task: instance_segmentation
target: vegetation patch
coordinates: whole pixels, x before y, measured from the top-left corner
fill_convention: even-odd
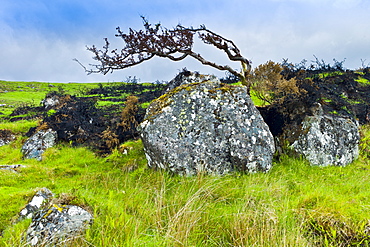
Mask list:
[[[357,79],[354,80],[361,84],[366,85],[370,85],[370,81],[369,80],[362,77],[360,77]]]
[[[369,124],[361,126],[360,156],[354,163],[345,167],[310,167],[308,162],[298,157],[289,157],[283,154],[274,160],[274,165],[270,172],[252,174],[236,173],[224,176],[208,176],[202,173],[192,177],[183,177],[149,169],[141,140],[134,138],[129,141],[118,141],[116,135],[132,124],[139,122],[140,118],[132,120],[130,112],[136,112],[143,117],[145,112],[142,108],[163,92],[164,85],[145,84],[105,83],[92,85],[74,84],[65,84],[49,87],[47,83],[19,83],[1,82],[0,104],[14,104],[13,108],[1,116],[0,129],[7,129],[15,135],[15,140],[0,148],[0,165],[23,165],[16,170],[0,170],[0,246],[24,246],[23,237],[31,220],[16,221],[17,215],[32,197],[38,188],[47,187],[57,195],[58,200],[85,207],[94,214],[94,222],[83,237],[73,242],[71,246],[369,246],[370,194],[370,139]],[[64,95],[69,94],[73,105],[79,100],[98,112],[102,120],[115,122],[117,129],[111,127],[102,129],[100,138],[111,151],[103,155],[97,155],[90,147],[78,145],[68,141],[46,150],[41,161],[23,159],[20,151],[30,128],[40,127],[50,119],[60,120],[52,123],[63,123],[63,107],[43,111],[40,102],[51,91]],[[335,111],[339,114],[346,110],[353,111],[354,104],[366,108],[369,102],[367,86],[357,87],[358,74],[345,73],[317,79],[300,71],[290,72],[301,78],[296,85],[315,95],[314,100],[320,102],[326,110]],[[2,97],[12,90],[24,90],[13,99]],[[32,101],[33,94],[27,93],[35,89],[40,96]],[[99,102],[114,102],[108,106],[96,107]],[[281,73],[288,79],[291,75],[284,69]],[[287,95],[285,102],[293,99]],[[366,115],[360,117],[366,122]],[[330,92],[324,94],[324,88]],[[121,100],[112,101],[116,97]],[[369,76],[364,72],[363,77]],[[314,78],[307,81],[307,77]],[[118,92],[117,96],[111,95]]]
[[[367,220],[357,225],[353,225],[348,219],[338,219],[338,217],[342,217],[329,212],[314,212],[310,211],[304,213],[305,221],[303,226],[307,233],[307,237],[311,239],[315,246],[367,246],[370,244],[369,225]]]
[[[71,202],[88,207],[94,212],[94,223],[83,238],[72,244],[80,246],[201,246],[285,246],[346,246],[369,241],[365,232],[370,214],[366,205],[370,204],[368,167],[370,161],[363,156],[368,150],[362,148],[360,160],[347,167],[329,167],[325,168],[311,167],[303,160],[280,156],[271,172],[264,174],[244,174],[238,173],[221,177],[208,176],[201,174],[194,177],[182,177],[159,171],[154,171],[147,168],[141,141],[129,141],[105,158],[96,156],[86,148],[77,148],[66,145],[51,148],[44,152],[44,161],[22,160],[20,155],[11,164],[22,163],[25,167],[18,173],[7,171],[1,171],[0,214],[2,237],[0,237],[0,245],[22,246],[22,234],[28,227],[29,221],[14,224],[10,219],[15,219],[17,214],[32,196],[37,188],[46,187],[53,190],[61,199],[66,198]],[[0,160],[2,164],[7,158],[3,156]],[[6,150],[0,148],[0,154]],[[20,148],[20,143],[14,148]]]
[[[341,71],[334,71],[332,72],[325,72],[317,74],[317,77],[321,79],[327,78],[328,77],[332,77],[340,75],[342,75],[345,73]]]

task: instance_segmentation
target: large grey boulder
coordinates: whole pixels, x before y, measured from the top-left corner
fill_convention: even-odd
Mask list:
[[[354,161],[359,156],[359,143],[360,137],[357,123],[348,118],[339,117],[319,114],[314,116],[306,116],[302,123],[300,133],[296,141],[293,142],[292,147],[295,151],[302,155],[309,161],[311,165],[326,166],[332,165],[339,166],[344,166]]]
[[[38,160],[42,160],[42,155],[45,151],[46,149],[51,147],[55,145],[57,140],[57,132],[52,130],[53,129],[48,129],[46,130],[41,130],[37,132],[28,139],[24,144],[21,149],[23,156],[25,159],[29,159],[34,158]]]
[[[232,86],[218,82],[205,81],[207,82],[186,84],[172,90],[151,103],[147,110],[146,117],[139,127],[149,167],[164,169],[182,175],[192,175],[202,172],[214,174],[225,174],[236,170],[240,171],[255,172],[259,171],[266,172],[272,167],[272,157],[275,150],[272,134],[248,95],[246,87]]]

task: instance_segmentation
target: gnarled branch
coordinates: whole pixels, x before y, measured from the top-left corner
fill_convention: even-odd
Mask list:
[[[110,44],[106,38],[103,49],[99,49],[94,46],[86,48],[94,54],[93,59],[101,63],[99,64],[89,64],[93,69],[88,69],[75,59],[85,70],[88,74],[95,73],[100,73],[107,74],[107,73],[137,65],[154,57],[155,56],[167,58],[173,61],[179,61],[184,59],[189,56],[197,60],[203,64],[213,67],[219,70],[225,70],[240,78],[243,84],[250,87],[247,78],[251,70],[251,62],[242,56],[240,51],[233,41],[225,38],[209,30],[203,25],[198,28],[186,28],[180,25],[170,30],[162,27],[161,24],[152,25],[142,16],[144,29],[137,31],[130,28],[128,33],[124,33],[118,26],[116,37],[120,37],[124,42],[124,47],[120,50],[116,49],[110,50],[109,48]],[[241,63],[242,70],[238,71],[227,65],[221,65],[207,60],[198,53],[193,51],[194,37],[196,33],[201,41],[205,44],[212,45],[226,53],[226,54],[231,61],[237,61]]]

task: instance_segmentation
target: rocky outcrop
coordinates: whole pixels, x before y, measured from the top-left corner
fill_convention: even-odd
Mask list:
[[[54,196],[54,195],[50,190],[46,188],[41,188],[43,189],[38,190],[31,200],[22,210],[19,214],[19,220],[25,219],[29,219],[33,217],[35,213],[36,213],[44,208],[51,200]]]
[[[290,99],[282,103],[259,108],[264,118],[276,140],[276,146],[278,153],[297,154],[301,155],[307,159],[311,165],[318,166],[327,166],[331,165],[340,166],[346,166],[357,158],[359,151],[359,144],[360,136],[357,121],[352,114],[336,111],[334,107],[325,103],[317,102],[317,95],[313,93],[312,95],[305,94],[304,96]],[[292,149],[295,152],[291,153]],[[330,95],[329,93],[324,95]]]
[[[205,81],[207,82],[186,84],[176,88],[152,102],[147,111],[145,119],[139,126],[149,167],[164,169],[178,174],[187,175],[192,175],[202,172],[214,174],[225,174],[232,171],[265,172],[271,168],[272,157],[275,150],[273,138],[268,127],[264,122],[259,112],[252,103],[245,87],[232,86],[218,82]]]
[[[325,111],[320,103],[316,102],[304,105],[300,102],[295,102],[288,104],[279,108],[271,107],[266,109],[260,108],[263,116],[274,136],[276,141],[278,153],[287,153],[291,154],[291,150],[303,156],[309,161],[311,165],[320,166],[326,166],[331,165],[340,166],[344,166],[350,163],[356,159],[359,153],[359,144],[360,136],[357,121],[348,116],[343,116],[336,114],[331,114]]]
[[[66,243],[80,236],[80,235],[92,221],[93,218],[91,214],[82,208],[74,205],[58,205],[54,204],[49,207],[39,212],[32,218],[32,222],[27,231],[27,244],[34,246],[54,246],[58,243]]]
[[[337,117],[325,115],[318,115],[314,116],[307,116],[302,122],[298,137],[291,146],[297,153],[301,154],[309,161],[311,165],[326,166],[332,165],[339,166],[344,166],[354,161],[359,156],[359,148],[358,148],[360,137],[358,129],[358,124],[352,120],[347,118]]]
[[[55,145],[57,140],[57,132],[52,130],[53,129],[48,129],[46,130],[41,130],[32,135],[23,145],[21,150],[25,159],[29,159],[34,158],[38,160],[42,160],[42,155],[45,151],[46,149],[51,147]]]
[[[46,110],[49,110],[54,108],[58,108],[62,102],[63,100],[63,95],[59,94],[55,92],[50,92],[52,93],[48,93],[45,98],[41,101],[41,103]]]
[[[81,236],[81,233],[92,223],[93,217],[87,210],[75,205],[68,205],[68,203],[64,202],[60,199],[55,199],[53,194],[48,188],[43,188],[36,192],[36,193],[31,200],[19,214],[19,220],[22,220],[26,218],[32,218],[31,225],[28,227],[25,240],[27,245],[34,246],[58,246],[63,245],[76,238]]]
[[[181,72],[173,79],[168,83],[166,90],[167,92],[179,86],[191,83],[195,83],[209,81],[213,82],[220,83],[220,81],[216,76],[212,75],[207,75],[201,74],[197,72],[192,72],[185,69]]]

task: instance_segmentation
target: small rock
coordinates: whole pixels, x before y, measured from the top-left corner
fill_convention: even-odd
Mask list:
[[[14,172],[18,172],[18,168],[24,168],[25,166],[18,164],[14,165],[0,165],[0,170],[9,170]]]
[[[337,166],[345,166],[355,160],[359,154],[359,143],[360,137],[358,129],[358,124],[354,122],[350,119],[325,115],[319,115],[317,116],[307,116],[303,121],[302,128],[299,132],[301,133],[292,145],[293,149],[300,154],[301,154],[309,161],[311,165],[324,166],[334,165]]]
[[[60,100],[61,96],[58,94],[53,92],[46,95],[45,99],[42,100],[41,103],[44,107],[44,108],[48,110],[56,107],[60,104]]]
[[[36,192],[32,199],[19,214],[19,220],[32,218],[34,214],[40,210],[46,205],[48,205],[48,204],[54,196],[54,195],[50,190],[46,188],[43,188]]]
[[[42,160],[42,155],[45,151],[46,149],[51,147],[55,145],[57,140],[57,132],[52,130],[53,129],[49,129],[47,130],[41,130],[36,133],[29,138],[23,145],[21,150],[24,156],[24,158],[29,159],[34,158],[40,161]]]
[[[32,222],[27,231],[27,244],[34,246],[38,245],[47,246],[54,246],[62,241],[65,243],[77,237],[92,223],[93,217],[89,212],[80,207],[73,205],[58,205],[54,204],[49,207],[39,212],[32,217]]]
[[[60,246],[80,236],[83,231],[92,223],[93,217],[87,210],[75,205],[65,205],[69,202],[63,199],[58,199],[54,198],[54,194],[47,188],[43,188],[36,192],[36,193],[31,200],[19,214],[19,221],[28,218],[32,218],[32,221],[27,230],[26,237],[26,245],[37,246]]]

